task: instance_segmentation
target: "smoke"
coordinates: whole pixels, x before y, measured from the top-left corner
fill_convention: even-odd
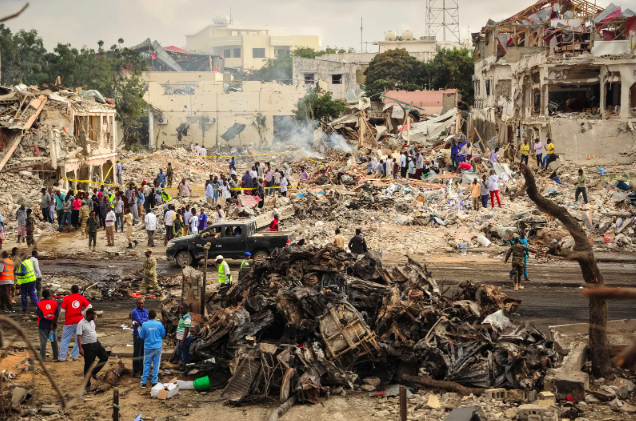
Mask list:
[[[309,121],[298,121],[292,116],[281,116],[276,118],[274,125],[274,140],[272,144],[272,148],[278,151],[293,150],[299,149],[304,157],[315,157],[319,158],[329,149],[333,149],[345,152],[352,152],[353,150],[344,137],[337,133],[333,133],[328,136],[318,128],[320,123]]]

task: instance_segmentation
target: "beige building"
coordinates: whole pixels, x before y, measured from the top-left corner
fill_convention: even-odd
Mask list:
[[[275,83],[249,82],[223,82],[223,74],[211,72],[146,72],[143,79],[148,82],[148,90],[143,98],[154,107],[154,113],[149,113],[149,128],[150,148],[155,149],[162,145],[187,147],[195,142],[211,151],[227,146],[257,146],[272,142],[277,126],[284,125],[291,119],[299,99],[306,95],[306,89],[302,84],[286,85]],[[234,124],[245,125],[244,131],[228,141],[222,137]]]
[[[220,17],[214,19],[214,23],[191,35],[186,35],[186,47],[188,51],[218,55],[224,57],[226,67],[230,68],[251,69],[258,69],[267,63],[267,59],[274,59],[281,55],[289,55],[293,49],[307,47],[319,51],[321,39],[317,36],[303,36],[299,35],[285,36],[272,35],[269,26],[247,25],[242,25],[231,23],[229,18]]]

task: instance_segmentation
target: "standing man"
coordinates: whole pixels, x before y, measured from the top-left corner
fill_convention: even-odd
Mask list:
[[[405,151],[401,151],[400,162],[400,175],[403,179],[407,177],[408,163],[407,156]]]
[[[416,161],[416,179],[420,180],[423,172],[424,162],[424,161],[422,153],[418,152],[417,154]]]
[[[44,362],[46,359],[46,349],[51,333],[52,335],[51,343],[52,351],[52,356],[54,361],[59,359],[59,353],[57,337],[57,321],[60,311],[57,302],[54,300],[50,299],[50,291],[45,289],[42,293],[43,299],[38,302],[36,313],[38,317],[38,327],[40,343],[40,356]]]
[[[47,192],[46,188],[42,188],[41,191],[42,194],[41,199],[41,207],[44,220],[46,222],[54,223],[50,216],[50,207],[52,199],[50,194]]]
[[[143,279],[140,288],[140,292],[145,295],[148,291],[148,287],[158,293],[163,292],[157,281],[156,260],[152,255],[152,249],[147,249],[145,253],[146,259],[142,268],[143,272]]]
[[[86,229],[88,235],[89,245],[89,252],[91,249],[91,243],[92,245],[92,251],[95,252],[96,248],[96,242],[97,232],[99,225],[99,223],[97,219],[94,211],[90,213]]]
[[[39,266],[38,255],[38,250],[32,250],[31,255],[32,253],[31,260],[33,263],[34,270],[36,277],[36,282],[35,287],[38,300],[42,299],[41,298],[42,290],[42,274]]]
[[[508,251],[505,258],[506,263],[512,253],[512,268],[515,273],[514,281],[514,290],[516,291],[524,288],[521,284],[521,274],[523,273],[524,259],[524,252],[527,251],[535,253],[537,252],[535,250],[523,245],[519,241],[520,239],[518,234],[515,234],[512,239],[515,243]]]
[[[215,220],[214,224],[221,223],[224,221],[224,212],[221,205],[220,204],[216,206]]]
[[[166,175],[167,174],[163,173],[163,169],[160,169],[158,174],[157,175],[157,179],[159,182],[161,187],[164,188],[166,185]]]
[[[106,216],[105,222],[105,226],[107,241],[107,246],[113,247],[115,244],[114,233],[115,227],[116,215],[112,207],[109,207]]]
[[[128,248],[133,248],[132,244],[133,240],[132,239],[133,217],[132,213],[129,210],[124,216],[124,224],[126,228],[126,230],[125,230],[128,243]]]
[[[206,158],[207,156],[207,150],[203,144],[202,144],[200,148],[199,153],[202,158]]]
[[[280,190],[281,196],[286,197],[287,195],[288,186],[289,182],[287,175],[286,175],[281,179]]]
[[[30,297],[32,304],[37,305],[38,301],[36,291],[36,276],[32,259],[24,259],[20,265],[20,269],[16,272],[17,278],[17,284],[19,285],[22,305],[22,312],[26,312],[28,302],[27,298]]]
[[[22,203],[16,212],[16,217],[18,226],[17,227],[18,236],[17,237],[17,243],[21,243],[21,239],[24,243],[27,233],[26,229],[27,219],[27,211],[26,207],[24,203]]]
[[[538,137],[537,139],[536,137],[535,141],[534,145],[533,145],[537,162],[537,166],[539,169],[542,165],[543,145]]]
[[[72,222],[72,206],[73,196],[68,193],[67,194],[64,201],[62,205],[62,218],[61,223],[58,229],[59,232],[61,232],[64,226],[67,225],[67,233],[69,233],[71,228]]]
[[[13,260],[9,258],[9,254],[6,250],[2,252],[2,271],[0,274],[0,312],[14,313],[11,295],[11,289],[13,288],[14,280],[14,265]]]
[[[345,240],[343,236],[341,235],[341,231],[338,227],[335,231],[335,235],[333,240],[332,243],[333,245],[339,248],[344,249]]]
[[[96,329],[94,324],[95,314],[95,310],[91,308],[86,310],[86,314],[78,324],[76,331],[76,336],[79,347],[79,353],[83,356],[85,361],[84,366],[84,378],[88,374],[91,367],[97,357],[100,361],[91,372],[86,385],[86,392],[90,391],[91,378],[95,379],[98,372],[102,369],[109,359],[109,355],[101,344],[97,339]]]
[[[228,263],[224,260],[223,256],[220,255],[215,258],[215,263],[218,269],[218,277],[219,283],[224,284],[232,285],[233,280]]]
[[[493,209],[495,206],[494,202],[494,198],[496,197],[498,205],[501,209],[501,203],[499,195],[498,178],[493,169],[490,172],[490,176],[488,179],[488,187],[491,200],[491,205]]]
[[[215,192],[214,188],[213,183],[208,180],[206,180],[205,191],[205,199],[208,204],[212,205],[214,202],[215,196]]]
[[[169,162],[166,170],[167,182],[167,186],[170,188],[172,188],[173,177],[174,171],[173,173],[173,168],[170,162]]]
[[[459,159],[459,153],[460,149],[458,145],[456,143],[454,139],[451,143],[451,150],[452,170],[456,171],[460,162]]]
[[[118,225],[121,229],[122,234],[124,232],[123,223],[124,201],[123,201],[121,193],[117,193],[115,200],[114,207],[114,212],[116,217],[115,232],[117,231],[117,230]]]
[[[71,287],[71,294],[65,297],[62,302],[60,314],[65,316],[61,342],[60,347],[60,356],[59,361],[65,361],[67,356],[68,349],[71,339],[76,333],[77,324],[83,319],[84,314],[88,309],[92,310],[92,306],[88,300],[83,296],[79,294],[79,288],[76,284]],[[71,353],[72,360],[77,360],[80,348],[77,338]]]
[[[520,164],[523,164],[525,160],[526,167],[528,165],[530,146],[528,140],[529,139],[525,139],[523,144],[521,146],[521,159]]]
[[[192,322],[192,318],[189,314],[188,309],[188,304],[182,303],[179,308],[179,311],[182,316],[179,321],[176,333],[177,345],[177,355],[182,361],[184,368],[184,375],[188,377],[189,371],[187,367],[190,361],[190,357],[189,352],[191,343],[194,338],[190,333]]]
[[[157,217],[151,212],[146,213],[145,220],[144,220],[146,228],[148,238],[148,242],[147,247],[154,247],[154,234],[157,228]]]
[[[122,185],[122,177],[124,169],[124,167],[121,161],[117,161],[116,166],[117,183],[120,185]]]
[[[26,235],[27,233],[26,240],[27,246],[35,246],[34,236],[34,232],[36,225],[36,221],[31,209],[27,209]]]
[[[549,137],[547,140],[547,144],[545,148],[546,150],[546,155],[543,159],[543,168],[546,170],[550,162],[552,162],[552,158],[554,153],[554,146],[553,142]]]
[[[167,211],[164,216],[164,222],[166,233],[164,239],[164,247],[173,237],[173,225],[175,217],[176,212],[174,210],[174,205],[169,205]]]
[[[480,209],[481,195],[481,185],[482,184],[478,183],[478,180],[477,176],[475,178],[471,184],[471,186],[472,206],[474,211],[478,211]]]
[[[575,202],[578,202],[578,198],[580,194],[582,194],[584,201],[585,204],[589,203],[588,202],[586,187],[586,178],[583,172],[583,169],[579,169],[578,172],[579,175],[577,179],[577,185],[575,193]]]
[[[480,182],[482,207],[487,210],[487,207],[489,199],[489,192],[487,180],[485,173],[483,176],[482,174],[482,179]]]
[[[88,220],[91,214],[91,207],[89,207],[86,200],[82,200],[82,207],[80,208],[79,219],[79,223],[80,221],[82,235],[86,235],[87,233],[87,226]]]
[[[136,302],[136,306],[131,313],[131,318],[133,326],[133,360],[132,364],[133,368],[133,378],[140,378],[143,372],[144,360],[144,342],[143,338],[140,338],[139,331],[142,326],[148,321],[148,310],[144,308],[144,302],[143,298],[138,298]]]
[[[241,262],[240,269],[242,269],[245,267],[250,267],[249,260],[251,257],[251,253],[249,252],[245,252],[243,261]]]
[[[351,238],[350,242],[349,242],[348,246],[351,252],[356,255],[362,255],[368,252],[368,248],[365,239],[362,234],[362,230],[357,227],[355,236]]]
[[[208,222],[208,217],[206,213],[204,208],[201,208],[201,213],[197,218],[197,228],[198,232],[200,232],[206,229],[208,225],[207,220]],[[193,211],[193,217],[196,216],[196,212]],[[221,205],[216,205],[219,206]]]
[[[148,317],[148,321],[144,323],[139,333],[139,337],[143,340],[144,345],[143,360],[143,375],[141,381],[141,388],[146,388],[146,384],[150,375],[151,365],[152,367],[152,374],[151,381],[153,388],[158,382],[158,375],[162,351],[163,339],[166,334],[165,329],[162,323],[156,320],[156,310],[150,310]]]

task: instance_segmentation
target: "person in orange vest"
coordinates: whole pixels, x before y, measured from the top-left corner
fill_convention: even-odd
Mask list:
[[[2,271],[0,274],[0,312],[14,313],[11,295],[11,289],[14,283],[14,265],[13,260],[9,258],[9,253],[5,249],[2,253],[3,264]]]
[[[42,293],[42,300],[38,302],[36,313],[38,317],[38,325],[40,344],[40,354],[43,361],[46,360],[46,345],[47,341],[51,341],[53,361],[57,360],[59,357],[57,331],[57,322],[60,311],[58,304],[55,300],[51,299],[49,290],[44,290]]]

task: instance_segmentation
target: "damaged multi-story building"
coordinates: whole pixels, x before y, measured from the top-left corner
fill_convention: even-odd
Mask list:
[[[87,91],[59,89],[40,90],[36,87],[18,86],[12,87],[0,87],[0,172],[13,172],[28,169],[41,172],[45,179],[64,188],[88,188],[93,181],[96,185],[103,180],[112,180],[114,176],[113,167],[116,161],[118,139],[115,104],[112,100],[104,97],[97,91],[91,90]]]
[[[480,32],[473,35],[476,58],[474,79],[475,101],[471,114],[472,125],[481,138],[501,145],[513,141],[533,140],[539,138],[543,143],[548,137],[555,141],[557,155],[574,162],[595,164],[626,163],[634,161],[629,151],[635,146],[636,99],[636,13],[629,9],[611,4],[606,8],[581,0],[541,0],[513,16],[500,22],[490,21]]]

